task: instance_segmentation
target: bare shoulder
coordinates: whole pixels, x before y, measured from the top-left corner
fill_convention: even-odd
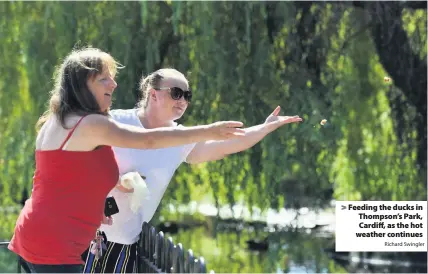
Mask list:
[[[114,124],[114,120],[110,117],[99,114],[91,114],[89,115],[88,115],[82,120],[81,125],[82,129],[88,130],[100,130]]]
[[[108,131],[111,126],[113,122],[110,117],[99,114],[90,114],[84,117],[76,129],[76,134],[83,138],[89,138],[85,141],[88,141],[98,143],[100,136],[104,135]]]
[[[111,140],[114,140],[118,134],[119,126],[117,122],[113,120],[110,116],[106,116],[98,114],[90,114],[83,119],[80,126],[80,136],[85,139],[85,141],[95,146],[102,145],[112,145],[115,143]]]
[[[41,149],[42,147],[44,138],[46,134],[47,128],[48,127],[47,124],[51,121],[49,120],[45,122],[39,130],[37,134],[36,141],[36,149]]]

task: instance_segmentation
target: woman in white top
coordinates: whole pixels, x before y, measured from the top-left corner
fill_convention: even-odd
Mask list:
[[[149,200],[142,205],[136,214],[130,209],[130,194],[124,189],[119,187],[111,191],[109,195],[114,197],[119,207],[119,213],[114,216],[114,221],[112,225],[102,225],[100,229],[107,235],[107,250],[102,258],[98,260],[89,251],[82,255],[86,261],[84,272],[89,273],[99,272],[104,273],[136,273],[136,249],[143,222],[151,220],[175,171],[183,161],[193,164],[222,159],[228,155],[248,149],[257,143],[268,134],[283,125],[303,121],[299,116],[278,116],[281,107],[277,107],[263,124],[244,129],[246,134],[238,140],[216,141],[210,141],[159,149],[149,149],[145,150],[122,148],[113,148],[121,175],[135,171],[145,176],[150,195]],[[139,87],[142,97],[137,109],[113,110],[110,113],[113,119],[119,122],[147,129],[162,127],[180,127],[175,121],[183,115],[187,108],[192,96],[187,80],[183,74],[174,69],[160,69],[142,79]]]

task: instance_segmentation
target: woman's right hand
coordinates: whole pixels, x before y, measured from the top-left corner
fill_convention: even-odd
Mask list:
[[[241,136],[245,136],[245,132],[242,128],[238,128],[243,126],[243,123],[238,121],[220,121],[207,125],[208,129],[207,131],[210,139],[213,140],[224,140],[234,138]]]

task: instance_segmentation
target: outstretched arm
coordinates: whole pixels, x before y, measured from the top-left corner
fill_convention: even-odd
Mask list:
[[[279,105],[268,117],[265,122],[265,123],[244,129],[246,135],[238,139],[217,141],[207,141],[198,143],[188,156],[186,161],[191,164],[195,164],[222,159],[231,154],[243,151],[250,148],[256,144],[271,132],[284,125],[290,123],[299,122],[303,120],[298,116],[278,116],[280,110]]]
[[[79,130],[83,131],[82,138],[86,139],[87,146],[93,148],[102,145],[127,148],[148,149],[153,149],[177,146],[182,145],[209,140],[221,140],[240,137],[244,134],[243,129],[237,128],[243,125],[241,122],[231,121],[226,121],[216,122],[208,125],[188,127],[166,127],[150,129],[145,129],[130,125],[124,124],[117,122],[112,119],[98,114],[94,115],[90,114],[82,123]]]

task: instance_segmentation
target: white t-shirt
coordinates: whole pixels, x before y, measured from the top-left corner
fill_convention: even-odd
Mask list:
[[[113,225],[101,225],[100,229],[105,232],[109,241],[124,244],[132,244],[138,241],[143,222],[151,220],[164,194],[175,171],[193,149],[195,144],[158,149],[134,149],[113,147],[119,169],[120,175],[130,172],[137,171],[142,175],[147,176],[145,180],[150,193],[150,198],[144,202],[138,213],[133,213],[130,208],[129,197],[131,194],[121,192],[115,188],[110,192],[108,196],[113,196],[117,203],[120,212],[112,216],[114,220]],[[114,120],[122,123],[144,128],[137,115],[137,109],[128,109],[126,110],[112,110],[110,113]]]

